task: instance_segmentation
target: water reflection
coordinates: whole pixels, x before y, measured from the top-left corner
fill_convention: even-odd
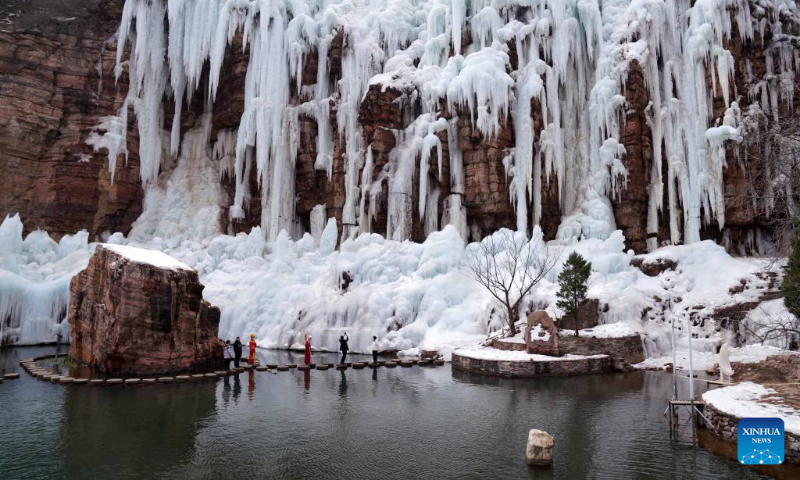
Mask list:
[[[382,472],[394,477],[545,478],[690,478],[761,478],[759,473],[695,447],[684,438],[671,438],[662,414],[671,390],[670,376],[653,372],[585,377],[515,380],[465,374],[446,367],[330,371],[247,372],[247,401],[239,403],[244,381],[238,374],[219,381],[134,387],[53,386],[27,377],[0,386],[0,432],[0,470],[5,478],[73,477],[83,478],[144,476],[194,478],[254,476],[265,478],[366,478]],[[523,462],[528,429],[541,428],[556,436],[555,464],[548,470],[530,470]],[[297,355],[285,352],[259,352],[262,363],[297,361]],[[7,369],[19,354],[8,355],[0,349],[0,360]]]

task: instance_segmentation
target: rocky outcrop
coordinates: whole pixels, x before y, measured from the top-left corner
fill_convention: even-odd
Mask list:
[[[568,332],[564,332],[560,339],[560,350],[562,354],[586,355],[605,354],[610,356],[615,362],[618,369],[623,369],[645,360],[644,348],[640,334],[636,334],[619,337],[604,337],[600,338],[581,336],[577,337]]]
[[[552,464],[554,445],[554,438],[546,432],[536,429],[530,429],[526,449],[526,463],[529,465],[548,465]]]
[[[535,312],[528,316],[525,332],[526,352],[532,354],[537,354],[555,356],[560,356],[558,329],[555,325],[552,319],[545,311],[541,310]]]
[[[95,154],[85,141],[101,116],[116,115],[128,91],[128,80],[125,74],[115,83],[113,72],[116,46],[115,35],[124,1],[33,0],[29,2],[2,2],[0,10],[16,7],[0,28],[0,172],[0,217],[19,212],[27,232],[38,228],[46,230],[55,237],[85,229],[94,237],[105,231],[126,233],[141,211],[142,191],[139,178],[138,137],[134,122],[130,122],[128,137],[129,158],[119,158],[113,183],[109,173],[108,162],[104,154]]]
[[[220,364],[222,357],[222,348],[217,337],[220,313],[218,308],[211,305],[202,298],[203,285],[198,282],[197,272],[160,252],[109,245],[99,245],[87,268],[73,278],[70,285],[70,299],[68,318],[71,328],[70,356],[76,360],[106,373],[115,375],[146,374],[152,375],[214,368]]]
[[[599,311],[599,300],[588,298],[578,306],[578,329],[580,330],[594,327],[598,325]],[[555,322],[558,328],[564,330],[570,330],[574,331],[576,326],[574,317],[564,315]]]

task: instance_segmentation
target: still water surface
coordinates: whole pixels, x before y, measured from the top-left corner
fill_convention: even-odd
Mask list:
[[[686,437],[672,438],[662,415],[671,387],[670,375],[653,372],[529,380],[492,378],[453,371],[448,366],[334,371],[245,372],[225,381],[129,387],[60,386],[37,381],[23,372],[22,379],[0,384],[0,478],[227,478],[246,475],[251,478],[568,478],[763,478],[760,474],[691,444]],[[550,470],[528,470],[523,459],[528,429],[537,427],[554,435],[556,442],[554,464]],[[0,370],[19,371],[19,359],[55,352],[55,347],[0,348]],[[286,352],[260,351],[261,361],[302,363],[302,356]],[[314,360],[335,362],[333,355],[320,355]]]

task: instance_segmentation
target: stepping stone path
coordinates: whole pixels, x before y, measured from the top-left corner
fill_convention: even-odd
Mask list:
[[[337,366],[336,364],[336,369],[339,370],[345,370],[348,368],[348,364],[338,364]]]
[[[394,368],[397,366],[396,362],[388,361],[385,363],[385,367],[390,368]]]
[[[215,379],[215,381],[218,377],[219,376],[215,373],[208,373],[204,375],[205,378],[210,379]]]
[[[412,367],[413,365],[414,364],[410,361],[405,360],[400,362],[400,366],[403,367]]]
[[[113,378],[111,379],[107,379],[105,383],[108,385],[119,385],[123,384],[123,379],[117,378]]]
[[[88,384],[91,386],[99,386],[105,384],[105,380],[101,379],[93,379],[88,382]]]
[[[353,369],[362,369],[364,368],[364,364],[362,363],[355,363],[357,364],[353,364]]]
[[[180,375],[175,377],[175,381],[180,382],[185,382],[189,381],[191,377],[187,375]]]
[[[324,364],[319,366],[315,369],[322,371],[325,371],[329,369],[329,366],[326,364]]]
[[[308,365],[301,365],[297,367],[298,370],[303,371],[308,371],[310,370],[310,366]]]
[[[196,381],[205,379],[205,375],[203,374],[194,374],[192,375],[191,376],[191,380]]]
[[[128,379],[127,379],[123,382],[127,385],[135,385],[141,383],[141,379],[139,378],[130,378]]]
[[[15,372],[13,373],[8,373],[3,376],[3,379],[8,380],[20,379],[20,374]]]
[[[269,371],[269,369],[265,366],[258,366],[260,367],[256,367],[256,371],[263,372]]]
[[[157,380],[154,378],[144,378],[146,379],[142,379],[142,384],[149,385],[155,384]]]
[[[156,380],[160,383],[171,383],[175,382],[175,378],[173,377],[160,377]]]
[[[75,385],[84,385],[88,383],[90,381],[87,379],[74,379],[72,383]]]
[[[286,365],[280,365],[275,368],[279,371],[288,371],[290,367]]]
[[[286,366],[289,368],[296,368],[299,366],[296,364],[287,364]]]
[[[72,384],[74,380],[74,378],[70,377],[61,377],[59,381],[59,383],[64,384]]]
[[[270,369],[276,369],[278,366],[278,364],[268,363],[270,364],[266,364],[266,367]]]

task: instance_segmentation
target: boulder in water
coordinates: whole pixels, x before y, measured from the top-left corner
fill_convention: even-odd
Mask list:
[[[545,466],[552,464],[554,445],[554,438],[546,432],[536,429],[530,429],[526,449],[526,462],[528,465]]]
[[[70,299],[68,318],[71,328],[70,357],[104,372],[115,375],[155,375],[199,369],[212,370],[222,363],[222,348],[217,336],[220,316],[219,309],[211,305],[202,298],[203,285],[199,283],[197,272],[180,262],[160,252],[118,245],[99,245],[86,268],[73,278],[70,285]]]

